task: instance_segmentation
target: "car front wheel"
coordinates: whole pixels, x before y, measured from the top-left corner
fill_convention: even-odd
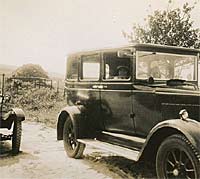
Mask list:
[[[199,155],[189,141],[182,135],[180,135],[176,134],[169,137],[165,140],[163,141],[158,150],[157,156],[156,159],[156,169],[158,178],[173,179],[171,178],[182,179],[199,179],[200,177],[200,160]]]
[[[76,158],[77,159],[82,157],[84,149],[85,149],[85,144],[83,144],[79,142],[76,140],[75,127],[78,127],[76,126],[75,126],[72,122],[70,118],[66,118],[68,119],[65,122],[63,132],[63,137],[64,147],[66,152],[68,156],[72,158]]]

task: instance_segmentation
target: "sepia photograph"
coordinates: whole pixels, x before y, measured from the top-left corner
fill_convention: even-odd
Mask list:
[[[0,0],[0,179],[153,179],[200,179],[200,0],[100,0]]]

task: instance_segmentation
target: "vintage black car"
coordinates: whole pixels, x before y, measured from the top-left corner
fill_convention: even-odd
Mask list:
[[[13,109],[8,108],[7,102],[8,103],[10,102],[11,96],[7,94],[4,94],[4,76],[3,74],[3,79],[2,88],[0,96],[0,142],[7,140],[11,140],[12,142],[12,152],[14,155],[19,153],[20,149],[21,140],[22,128],[22,121],[24,121],[25,120],[25,116],[23,110],[19,108],[11,108]],[[0,146],[0,154],[2,150]]]
[[[66,89],[68,105],[61,111],[58,117],[57,130],[57,140],[63,140],[65,149],[68,156],[74,158],[81,158],[86,144],[101,148],[136,161],[142,158],[156,163],[156,170],[158,178],[183,178],[200,179],[200,92],[198,86],[198,65],[200,50],[177,47],[146,44],[135,44],[130,46],[77,53],[70,55],[67,60]]]

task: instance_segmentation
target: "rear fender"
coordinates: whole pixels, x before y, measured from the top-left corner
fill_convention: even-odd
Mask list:
[[[187,121],[186,121],[179,119],[174,119],[170,120],[164,121],[156,125],[150,132],[141,150],[139,158],[142,156],[147,156],[147,155],[155,158],[157,151],[161,143],[169,136],[175,134],[181,134],[185,136],[194,148],[194,150],[198,152],[198,156],[200,153],[200,122],[190,119]]]
[[[83,138],[84,134],[84,126],[85,126],[83,121],[84,119],[82,111],[83,107],[81,106],[68,106],[64,108],[63,108],[59,114],[58,116],[57,129],[57,140],[63,140],[63,129],[65,122],[68,117],[72,120],[73,126],[75,126],[75,130],[76,138]]]

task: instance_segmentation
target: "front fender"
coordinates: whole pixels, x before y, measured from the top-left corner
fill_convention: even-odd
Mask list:
[[[11,129],[13,122],[17,120],[18,121],[24,121],[25,119],[25,115],[22,109],[18,108],[13,108],[2,116],[1,115],[0,123],[0,127],[3,128]]]
[[[57,129],[57,140],[62,140],[63,138],[63,129],[65,122],[68,116],[72,120],[73,126],[76,126],[76,130],[75,133],[77,138],[81,138],[83,135],[84,131],[79,129],[83,129],[83,114],[82,109],[83,111],[83,106],[66,106],[66,107],[62,109],[58,116]]]
[[[197,151],[198,151],[200,155],[200,122],[190,119],[187,121],[186,121],[179,119],[170,119],[172,120],[168,120],[161,122],[154,127],[150,132],[144,144],[139,157],[146,151],[151,153],[152,152],[153,152],[155,156],[155,152],[156,153],[158,148],[162,142],[163,141],[169,136],[175,134],[181,134],[185,136],[189,141],[195,149]]]

